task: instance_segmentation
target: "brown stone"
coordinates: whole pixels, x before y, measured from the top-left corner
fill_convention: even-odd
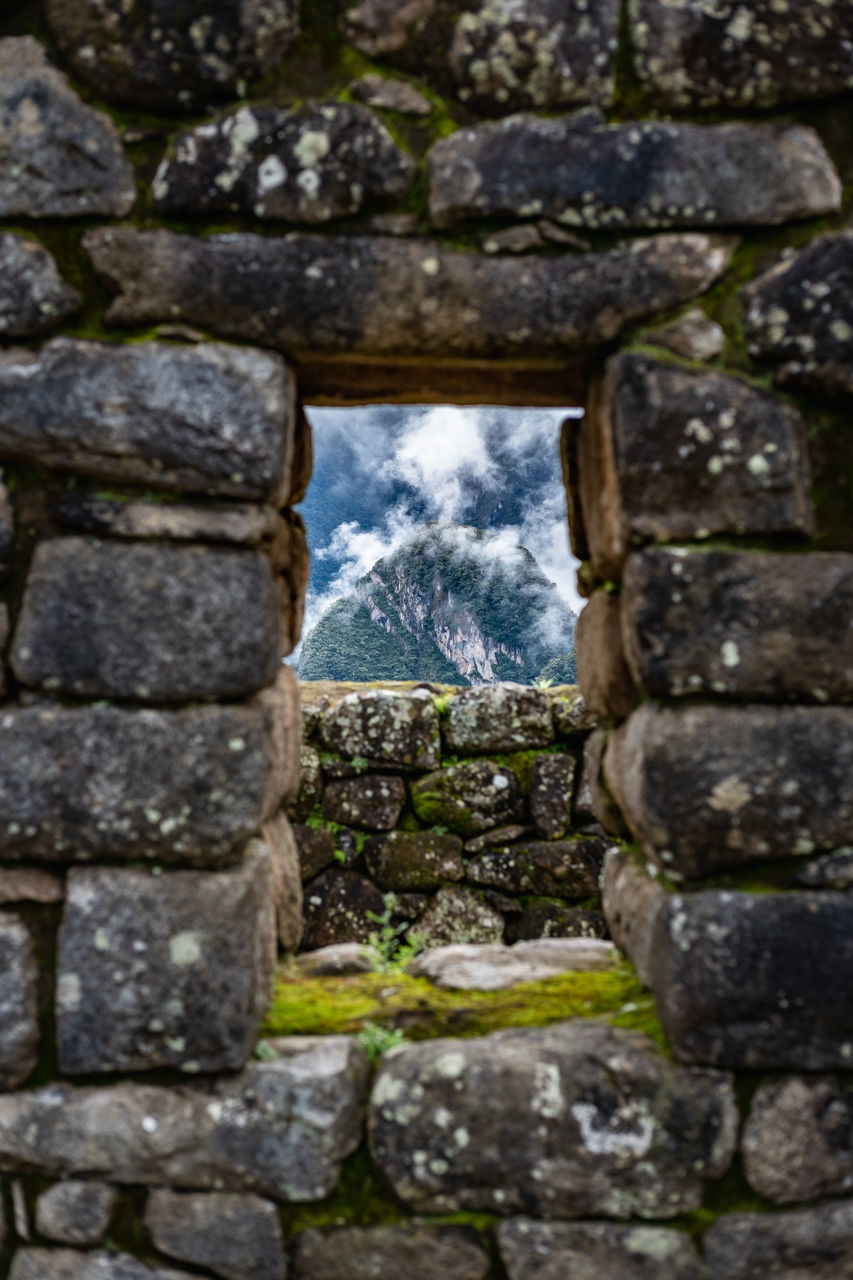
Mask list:
[[[602,726],[593,731],[585,741],[583,763],[575,805],[575,820],[595,820],[607,832],[621,839],[631,836],[619,809],[604,780],[603,763],[611,731]]]
[[[33,868],[3,868],[0,872],[0,904],[24,901],[46,904],[61,902],[64,897],[64,886],[61,878],[48,872]]]
[[[489,1266],[488,1257],[472,1229],[444,1226],[436,1228],[421,1223],[376,1227],[346,1227],[325,1232],[309,1229],[298,1236],[295,1250],[293,1280],[366,1280],[410,1276],[419,1280],[484,1280]]]
[[[577,766],[577,759],[571,754],[547,754],[534,757],[531,773],[529,799],[532,820],[537,834],[544,839],[554,839],[563,836],[570,824]],[[508,839],[518,838],[511,835]]]
[[[853,1121],[853,1085],[847,1072],[837,1075],[813,1076],[785,1076],[763,1082],[756,1091],[742,1137],[742,1148],[745,1172],[750,1185],[759,1195],[777,1204],[794,1204],[827,1196],[845,1195],[853,1188],[853,1153],[849,1138]]]
[[[494,849],[469,860],[466,869],[467,878],[474,884],[493,887],[514,894],[550,895],[571,899],[597,895],[606,842],[595,838],[589,839],[576,839],[524,842],[501,849]]]
[[[616,945],[630,957],[644,986],[650,987],[652,980],[652,962],[656,920],[659,912],[667,907],[668,894],[661,884],[634,855],[613,847],[605,855],[602,878],[602,906],[612,938]]]
[[[692,308],[672,322],[648,331],[644,336],[645,340],[667,349],[686,360],[699,361],[709,361],[717,359],[723,352],[725,344],[725,333],[721,326],[713,320],[700,308]]]
[[[324,871],[304,888],[304,928],[302,945],[305,950],[313,950],[344,942],[366,942],[370,934],[378,929],[377,917],[383,916],[385,905],[382,895],[372,883],[353,871],[337,868]]]
[[[559,737],[573,738],[581,735],[585,735],[598,726],[598,716],[588,707],[580,690],[575,686],[567,686],[549,691],[556,732]]]
[[[853,1273],[853,1202],[848,1200],[837,1203],[818,1205],[796,1211],[772,1214],[759,1212],[726,1214],[717,1219],[703,1239],[704,1254],[710,1280],[753,1280],[758,1275],[767,1280],[793,1280],[796,1276],[809,1280],[835,1280]]]
[[[410,832],[399,830],[384,836],[370,838],[365,844],[365,857],[370,875],[383,890],[400,891],[420,891],[438,889],[446,882],[463,880],[465,872],[461,851],[461,840],[456,836],[425,831]]]
[[[353,97],[371,107],[417,116],[427,116],[433,111],[433,104],[411,84],[402,80],[397,80],[374,73],[368,73],[350,83],[349,90]]]
[[[278,942],[281,949],[288,954],[298,950],[303,933],[303,908],[302,875],[300,855],[293,829],[283,812],[279,812],[262,827],[263,842],[271,857],[273,895],[276,917]]]
[[[579,683],[585,700],[591,711],[600,717],[622,719],[628,716],[636,703],[636,692],[631,674],[626,664],[622,638],[620,597],[602,589],[593,593],[580,613],[575,638]]]
[[[336,846],[332,832],[324,828],[316,828],[295,823],[292,828],[298,851],[302,882],[311,880],[335,860]]]

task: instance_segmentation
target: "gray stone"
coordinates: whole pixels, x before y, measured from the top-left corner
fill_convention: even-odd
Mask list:
[[[402,6],[398,0],[362,0],[348,10],[342,20],[341,27],[344,38],[371,58],[396,51],[405,44],[413,28],[417,29],[432,15],[436,7],[436,0],[407,0]]]
[[[571,812],[577,764],[575,757],[569,754],[536,756],[532,764],[529,799],[531,815],[537,834],[544,839],[554,839],[564,835],[571,821]]]
[[[510,1280],[562,1280],[569,1275],[574,1280],[692,1280],[705,1280],[705,1273],[694,1247],[686,1233],[667,1228],[640,1226],[625,1227],[601,1222],[545,1223],[519,1218],[502,1223],[498,1230],[499,1249]]]
[[[22,684],[80,696],[112,697],[154,702],[180,702],[214,697],[239,699],[275,680],[282,650],[280,593],[268,559],[256,551],[173,546],[157,543],[120,543],[68,537],[40,542],[32,559],[11,653],[12,670]]]
[[[19,337],[35,335],[51,329],[78,309],[81,302],[80,295],[62,279],[54,259],[38,242],[13,233],[0,233],[0,334],[4,337]]]
[[[105,227],[87,232],[83,242],[99,273],[121,292],[108,311],[109,322],[128,326],[170,317],[296,355],[338,359],[341,354],[416,359],[444,356],[463,359],[558,358],[563,368],[567,349],[608,342],[627,325],[699,295],[725,272],[734,243],[698,233],[652,237],[599,253],[490,258],[446,249],[430,240],[374,236],[327,238],[296,233],[278,239],[240,233],[199,239],[163,230]]]
[[[295,387],[287,366],[275,354],[221,344],[182,345],[150,342],[117,345],[57,337],[38,352],[12,351],[0,356],[0,456],[125,482],[275,502],[283,498],[288,480],[292,445]]]
[[[315,950],[340,943],[353,942],[365,943],[371,933],[379,930],[378,919],[384,914],[385,906],[382,894],[372,883],[356,872],[335,867],[324,871],[304,888],[304,928],[302,945],[305,950]]]
[[[118,131],[108,116],[83,103],[69,85],[66,77],[49,63],[45,50],[35,39],[27,36],[0,39],[0,108],[4,121],[4,144],[0,167],[0,217],[79,217],[92,214],[123,216],[130,212],[136,197],[135,173],[122,147]]]
[[[294,822],[304,822],[322,801],[323,791],[323,774],[320,756],[315,747],[303,742],[300,753],[300,780],[298,792],[288,809],[288,815]]]
[[[580,690],[572,685],[551,692],[552,711],[556,732],[559,737],[573,738],[579,735],[586,735],[598,726],[599,718],[587,705]]]
[[[401,812],[405,798],[405,786],[402,779],[394,776],[364,775],[351,778],[335,780],[326,784],[322,800],[324,817],[330,821],[381,831],[390,830],[395,826]]]
[[[68,877],[65,913],[59,936],[57,987],[57,1033],[60,1068],[66,1074],[145,1070],[172,1065],[195,1072],[233,1070],[243,1067],[255,1043],[257,1029],[270,999],[276,950],[272,860],[265,846],[256,841],[243,868],[214,872],[178,871],[159,874],[122,868],[72,869]]]
[[[309,1229],[298,1236],[294,1258],[294,1280],[375,1280],[379,1277],[413,1276],[418,1280],[484,1280],[489,1268],[489,1260],[473,1230],[456,1227],[433,1227],[422,1224],[395,1226],[347,1227],[328,1232]]]
[[[153,1191],[149,1196],[144,1217],[144,1224],[157,1249],[168,1256],[201,1267],[206,1267],[226,1280],[285,1280],[285,1262],[281,1230],[276,1209],[272,1203],[257,1196],[222,1193],[180,1194],[164,1189]]]
[[[324,828],[315,828],[295,823],[292,829],[298,852],[302,881],[311,880],[335,860],[336,846],[335,838],[332,832]]]
[[[369,1066],[365,1053],[349,1037],[301,1037],[267,1041],[277,1058],[252,1065],[239,1075],[214,1079],[201,1086],[165,1086],[128,1083],[99,1087],[52,1084],[40,1090],[0,1095],[0,1159],[4,1168],[29,1170],[50,1176],[108,1174],[116,1184],[168,1185],[174,1189],[256,1191],[277,1200],[302,1202],[323,1199],[335,1188],[342,1159],[356,1149],[361,1139]]]
[[[423,953],[407,966],[407,972],[414,976],[425,977],[437,987],[449,990],[500,990],[523,983],[536,982],[574,971],[599,971],[611,969],[616,961],[616,950],[607,942],[577,938],[548,938],[519,942],[509,947],[498,944],[458,944],[435,948]]]
[[[154,207],[165,213],[203,214],[238,211],[249,216],[315,224],[357,213],[366,203],[392,202],[406,193],[414,180],[417,165],[396,143],[381,121],[367,107],[334,101],[323,104],[309,103],[293,109],[244,106],[178,135],[157,171],[152,186]]]
[[[482,943],[500,943],[503,939],[505,923],[502,914],[489,905],[481,896],[469,890],[449,885],[439,890],[431,900],[428,907],[418,919],[412,931],[429,947],[455,944]]]
[[[652,872],[657,870],[645,866],[632,854],[614,847],[605,854],[602,881],[602,906],[612,938],[616,945],[630,957],[644,986],[650,987],[652,983],[654,947],[658,913],[668,910],[669,897],[667,891]]]
[[[837,1280],[853,1273],[853,1201],[845,1201],[790,1212],[771,1214],[758,1212],[727,1214],[719,1218],[704,1237],[703,1244],[709,1280],[750,1280],[759,1275],[768,1280]]]
[[[520,685],[507,683],[466,690],[450,699],[443,727],[444,745],[450,752],[482,754],[517,750],[548,745],[553,741],[554,731],[549,701],[546,692]]]
[[[596,837],[547,841],[527,841],[479,855],[468,862],[466,870],[468,879],[477,885],[494,887],[515,894],[551,895],[571,899],[597,895],[606,842]]]
[[[748,551],[694,551],[683,547],[651,548],[629,556],[624,570],[621,610],[627,660],[636,681],[654,698],[711,693],[737,699],[827,703],[853,700],[853,555],[825,552],[801,554]]]
[[[504,845],[512,842],[530,833],[528,828],[519,824],[512,824],[489,830],[465,842],[463,847],[465,852],[469,854],[479,853],[491,847]]]
[[[604,831],[621,839],[630,839],[630,834],[619,809],[603,779],[603,762],[610,736],[609,730],[602,726],[591,733],[585,742],[582,770],[575,803],[575,821],[596,821]]]
[[[490,254],[505,253],[525,253],[544,247],[545,242],[538,228],[532,224],[524,224],[519,226],[507,228],[501,231],[483,233],[478,242],[484,253]]]
[[[299,725],[286,690],[295,682],[292,671],[282,667],[277,685],[242,705],[201,707],[178,711],[124,710],[107,705],[65,707],[45,702],[5,708],[0,719],[0,849],[3,857],[68,862],[101,854],[115,861],[144,859],[195,865],[216,865],[235,857],[263,820],[277,809],[290,783]]]
[[[365,845],[365,857],[369,874],[383,890],[400,891],[414,890],[419,891],[438,889],[445,882],[463,880],[465,873],[462,852],[461,840],[456,836],[425,831],[412,832],[397,830],[386,835],[369,839]]]
[[[475,217],[528,217],[532,213],[585,229],[642,229],[779,224],[797,218],[816,216],[840,209],[841,181],[815,130],[798,125],[737,123],[707,126],[659,121],[607,124],[599,111],[591,109],[559,119],[520,115],[458,131],[434,144],[429,158],[429,209],[432,226],[446,228]]]
[[[606,940],[609,936],[607,923],[603,914],[599,911],[571,906],[557,899],[542,898],[529,900],[509,929],[508,936],[510,941],[524,941],[555,938],[578,939],[597,938]]]
[[[306,977],[347,976],[370,972],[375,968],[373,954],[369,947],[359,941],[329,945],[310,952],[303,953],[293,959],[293,963],[298,972]]]
[[[587,704],[594,713],[604,718],[623,719],[629,715],[638,700],[631,672],[626,664],[621,623],[621,604],[620,597],[605,590],[596,590],[592,595],[579,615],[575,640],[578,680]]]
[[[754,0],[740,8],[710,6],[702,0],[686,0],[676,6],[664,0],[629,0],[634,70],[657,104],[667,107],[767,107],[788,101],[829,96],[853,87],[853,15],[844,0],[797,0],[796,5],[780,5],[777,0]]]
[[[370,1103],[369,1130],[373,1157],[398,1196],[417,1211],[444,1212],[473,1209],[509,1214],[522,1210],[542,1216],[671,1217],[699,1206],[705,1177],[719,1177],[728,1167],[737,1139],[738,1115],[728,1077],[717,1073],[689,1071],[662,1057],[647,1038],[593,1021],[576,1020],[538,1029],[515,1029],[467,1040],[435,1040],[394,1049],[383,1058]]]
[[[0,577],[5,576],[10,572],[11,565],[15,550],[15,525],[14,514],[9,489],[3,481],[3,474],[0,470]],[[8,610],[4,604],[4,614],[2,632],[0,636],[0,647],[4,647],[8,636]]]
[[[463,837],[469,837],[494,827],[521,819],[524,812],[524,799],[517,775],[510,767],[494,764],[486,760],[475,760],[443,768],[415,781],[411,786],[411,797],[416,814],[425,824],[445,826]]]
[[[745,1171],[751,1187],[761,1196],[778,1204],[788,1204],[848,1193],[853,1189],[853,1158],[849,1138],[853,1117],[853,1088],[849,1074],[836,1076],[783,1077],[763,1082],[756,1091],[742,1138],[742,1148]]]
[[[22,920],[15,915],[3,913],[0,917],[0,1041],[0,1089],[12,1089],[24,1082],[37,1065],[39,1048],[38,1002],[38,977],[35,952],[30,934]]]
[[[692,308],[672,322],[648,331],[644,336],[647,341],[663,347],[688,360],[697,361],[709,361],[717,359],[723,352],[725,344],[725,333],[721,326],[705,314],[701,308]]]
[[[746,331],[749,354],[776,366],[777,383],[831,397],[853,395],[853,360],[850,341],[853,336],[853,298],[850,287],[853,280],[853,230],[820,237],[785,258],[742,290],[746,306]]]
[[[849,843],[853,837],[853,708],[694,705],[671,709],[646,703],[610,738],[605,759],[605,778],[633,835],[653,861],[691,879],[747,862],[808,853]]]
[[[203,107],[210,98],[244,94],[243,77],[253,78],[271,71],[299,33],[298,0],[267,0],[262,4],[225,0],[196,0],[177,10],[171,0],[147,0],[142,8],[123,6],[116,10],[91,5],[87,0],[48,0],[47,17],[56,40],[77,75],[110,101],[160,112]]]
[[[263,825],[262,831],[263,843],[271,858],[273,897],[276,918],[278,942],[282,951],[292,953],[298,950],[302,938],[303,926],[303,899],[300,855],[293,829],[284,813],[280,812]]]
[[[578,468],[583,519],[594,569],[602,579],[618,579],[630,545],[650,541],[694,540],[716,534],[811,534],[814,528],[804,421],[793,408],[743,382],[714,371],[687,369],[634,354],[621,354],[609,359],[603,379],[594,388],[578,437]]]
[[[826,888],[845,889],[853,886],[853,848],[847,847],[815,859],[801,868],[796,878],[798,884],[809,888]]]
[[[109,1228],[117,1197],[116,1189],[107,1183],[69,1180],[55,1184],[39,1195],[36,1201],[36,1228],[39,1234],[52,1241],[78,1246],[98,1244],[102,1242]]]
[[[109,1251],[82,1252],[70,1249],[49,1249],[26,1247],[17,1250],[13,1257],[9,1274],[10,1280],[193,1280],[186,1272],[177,1272],[171,1269],[151,1266],[127,1254]]]
[[[373,108],[391,110],[399,113],[420,116],[430,115],[434,104],[411,84],[405,81],[392,79],[375,73],[368,73],[353,81],[349,87],[350,94],[359,101]]]
[[[254,546],[273,540],[280,531],[281,520],[273,507],[236,502],[208,503],[149,501],[128,496],[106,497],[64,490],[57,495],[53,505],[54,513],[61,524],[87,533],[119,538],[207,542]]]
[[[426,690],[414,690],[408,693],[377,689],[349,694],[323,716],[319,732],[324,745],[350,759],[365,758],[383,763],[423,769],[435,768],[438,762],[439,738],[438,716],[432,695]]]

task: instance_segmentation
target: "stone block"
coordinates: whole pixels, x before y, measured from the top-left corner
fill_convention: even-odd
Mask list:
[[[372,883],[356,872],[335,867],[324,871],[306,886],[304,892],[304,927],[302,943],[303,950],[313,950],[344,942],[365,942],[372,931],[378,930],[377,918],[383,915],[385,906],[382,894]]]
[[[441,888],[430,901],[428,907],[417,920],[412,930],[429,947],[457,944],[473,944],[498,943],[503,940],[505,924],[503,915],[485,900],[485,896],[454,885]]]
[[[58,337],[36,351],[9,351],[0,358],[0,456],[128,483],[275,502],[284,498],[291,458],[295,385],[286,364],[275,354],[219,343],[191,344],[144,342],[119,345]]]
[[[604,718],[622,719],[628,716],[636,704],[637,696],[634,681],[626,663],[622,634],[620,597],[605,590],[598,590],[590,597],[579,616],[575,640],[579,683],[586,703],[593,713]]]
[[[0,233],[0,334],[4,337],[24,337],[36,335],[54,327],[78,309],[81,303],[80,295],[62,279],[54,259],[37,241],[12,233]]]
[[[645,340],[669,350],[686,360],[698,362],[715,360],[723,354],[726,338],[725,331],[698,306],[691,309],[673,321],[648,331],[644,336]]]
[[[10,1280],[193,1280],[189,1273],[147,1264],[128,1254],[111,1251],[82,1252],[70,1249],[47,1249],[27,1246],[18,1249],[13,1257],[9,1274]]]
[[[630,556],[625,567],[621,600],[626,657],[635,679],[653,698],[713,694],[745,700],[836,702],[853,700],[853,629],[848,625],[853,609],[853,555],[825,552],[802,554],[744,551],[697,551],[674,547],[645,549]]]
[[[853,842],[853,708],[837,707],[688,706],[668,709],[647,703],[610,737],[604,763],[605,779],[632,834],[652,860],[681,875],[693,878],[749,862],[808,853]]]
[[[502,1223],[498,1230],[499,1250],[510,1280],[557,1280],[576,1275],[581,1280],[663,1280],[706,1280],[704,1268],[689,1237],[682,1231],[652,1226],[628,1227],[602,1222],[546,1223],[516,1217]]]
[[[699,1207],[705,1178],[720,1176],[727,1168],[737,1141],[738,1114],[728,1077],[718,1073],[689,1071],[662,1057],[646,1037],[578,1019],[540,1029],[516,1029],[467,1040],[436,1040],[405,1046],[384,1057],[372,1093],[368,1120],[372,1155],[397,1195],[416,1211],[443,1212],[478,1210],[508,1214],[524,1211],[547,1217],[672,1217]]]
[[[434,769],[438,763],[439,741],[438,716],[432,696],[427,690],[415,690],[409,693],[378,689],[350,693],[323,715],[320,726],[320,735],[324,746],[350,759],[366,758],[374,762],[423,769]]]
[[[143,539],[167,539],[178,542],[211,542],[253,547],[263,543],[275,542],[281,530],[281,521],[274,507],[238,502],[180,502],[147,501],[123,495],[109,498],[75,490],[65,490],[57,494],[51,505],[53,513],[61,525],[86,533],[116,538]]]
[[[827,97],[850,88],[853,83],[853,14],[842,0],[799,0],[795,6],[781,6],[777,0],[754,0],[739,9],[710,6],[702,0],[684,0],[676,6],[664,0],[629,0],[634,71],[657,105],[675,109],[719,107],[764,108],[792,100]]]
[[[279,946],[286,953],[296,952],[300,945],[303,929],[303,899],[300,855],[293,829],[283,812],[279,812],[262,827],[263,846],[271,858],[273,896]]]
[[[24,901],[48,904],[61,902],[64,898],[64,883],[62,877],[34,868],[3,868],[0,872],[0,904],[12,903]]]
[[[768,1280],[789,1280],[793,1277],[801,1277],[805,1280],[836,1280],[853,1272],[853,1201],[844,1201],[790,1212],[770,1214],[757,1212],[728,1214],[718,1218],[704,1238],[703,1245],[709,1280],[752,1280],[759,1275]]]
[[[315,747],[303,742],[300,752],[300,779],[297,794],[288,807],[288,817],[295,822],[305,822],[322,800],[323,790],[323,771],[319,753]]]
[[[292,829],[298,852],[302,882],[311,880],[335,860],[336,848],[335,838],[331,831],[324,828],[316,828],[294,823]]]
[[[386,831],[394,827],[400,815],[405,799],[405,784],[399,776],[365,775],[331,781],[325,787],[322,804],[324,817],[330,821],[376,830]]]
[[[576,774],[578,770],[577,761],[572,754],[537,755],[532,763],[529,799],[531,815],[537,835],[545,839],[553,839],[564,835],[571,821],[571,813]]]
[[[594,938],[605,939],[609,937],[607,923],[602,912],[568,905],[561,900],[543,898],[528,901],[508,931],[508,940],[512,942],[554,938]]]
[[[783,386],[832,398],[853,396],[853,361],[850,342],[853,335],[853,299],[846,283],[853,278],[853,230],[820,236],[802,249],[784,258],[742,291],[746,307],[746,331],[749,354],[776,367],[776,381]]]
[[[490,828],[517,821],[524,816],[524,799],[517,775],[511,768],[482,760],[477,760],[449,766],[418,779],[411,786],[411,797],[416,814],[425,824],[446,826],[464,838],[476,835]]]
[[[299,723],[287,693],[296,680],[284,667],[276,685],[243,705],[201,707],[178,711],[126,710],[106,705],[66,707],[43,702],[3,710],[0,720],[0,809],[5,817],[0,832],[2,857],[65,862],[101,855],[113,861],[148,859],[171,864],[216,865],[234,859],[262,821],[277,809],[289,784],[297,751]]]
[[[351,96],[371,107],[420,117],[430,115],[433,109],[433,103],[413,85],[403,80],[397,80],[375,73],[368,73],[351,82],[349,89]]]
[[[437,834],[427,831],[410,832],[399,830],[385,835],[369,839],[365,845],[365,858],[370,876],[383,890],[400,891],[421,891],[437,889],[446,882],[463,880],[465,874],[461,840],[450,834]]]
[[[474,884],[496,888],[514,894],[551,895],[569,899],[597,896],[606,842],[597,838],[546,841],[525,841],[511,846],[491,850],[469,860],[466,869],[467,877]]]
[[[630,838],[630,834],[619,809],[604,782],[603,775],[603,763],[611,732],[602,726],[590,734],[585,743],[582,769],[575,802],[575,821],[596,821],[604,831],[621,839]]]
[[[122,8],[116,11],[92,7],[87,0],[49,0],[46,11],[52,34],[77,75],[109,101],[169,114],[177,110],[200,110],[213,98],[240,95],[240,80],[269,73],[299,34],[298,0],[265,0],[264,6],[247,5],[237,0],[210,0],[187,11],[176,10],[170,0],[157,0],[138,11]]]
[[[77,1246],[94,1245],[102,1242],[109,1228],[117,1197],[116,1189],[107,1183],[69,1180],[55,1184],[38,1196],[36,1202],[36,1228],[39,1234],[52,1241]]]
[[[432,948],[418,955],[407,967],[407,972],[413,976],[424,977],[440,989],[490,991],[504,989],[521,984],[540,981],[569,972],[605,971],[614,967],[618,957],[612,945],[604,941],[575,938],[541,938],[506,946],[499,944],[459,944]]]
[[[778,1077],[760,1084],[755,1094],[742,1137],[742,1149],[745,1172],[750,1185],[759,1195],[777,1204],[792,1204],[849,1193],[853,1187],[853,1154],[848,1137],[853,1121],[853,1082],[848,1074],[849,1052],[844,1074],[806,1077],[798,1076]]]
[[[545,746],[553,741],[554,731],[549,699],[545,691],[505,683],[494,686],[485,686],[464,691],[449,700],[443,730],[444,744],[449,753],[480,754],[509,751]]]
[[[149,1194],[144,1217],[144,1224],[158,1250],[172,1258],[200,1267],[205,1267],[225,1280],[284,1280],[286,1270],[280,1223],[275,1205],[257,1196],[223,1193],[183,1194],[161,1189]]]
[[[605,855],[602,878],[602,906],[612,938],[616,945],[630,957],[644,986],[650,987],[652,983],[655,931],[658,914],[669,910],[669,895],[659,881],[632,855],[613,846]]]
[[[147,543],[123,543],[68,537],[39,543],[31,563],[11,653],[12,670],[22,684],[78,696],[111,697],[153,702],[179,702],[216,697],[224,699],[245,697],[276,679],[282,649],[281,596],[268,559],[258,551]]]
[[[0,39],[0,111],[4,119],[4,147],[0,170],[0,217],[78,217],[93,214],[123,216],[130,212],[136,196],[135,173],[123,149],[118,131],[109,116],[83,103],[62,73],[50,64],[43,46],[30,36]]]
[[[254,1191],[285,1203],[322,1200],[335,1189],[341,1161],[361,1143],[369,1067],[367,1057],[352,1038],[329,1036],[269,1040],[276,1059],[253,1064],[239,1075],[216,1078],[201,1086],[168,1086],[125,1083],[100,1087],[53,1084],[36,1091],[0,1095],[0,1159],[5,1169],[34,1171],[47,1176],[97,1176],[107,1169],[116,1184],[168,1186],[176,1190]]]
[[[38,1003],[38,976],[34,948],[30,933],[21,919],[9,912],[0,915],[0,1029],[0,1089],[12,1089],[24,1082],[37,1065],[39,1046]]]
[[[289,222],[314,224],[358,213],[364,204],[395,201],[411,187],[417,170],[416,162],[400,149],[380,119],[366,107],[332,100],[323,104],[308,103],[294,109],[244,106],[178,135],[158,169],[152,185],[154,207],[165,214],[241,213],[249,217],[281,219]]]
[[[556,732],[559,737],[572,738],[587,734],[598,726],[598,716],[593,713],[587,705],[580,690],[576,687],[568,686],[551,693],[552,710]]]
[[[294,1259],[294,1280],[365,1280],[369,1277],[413,1276],[420,1280],[485,1280],[489,1267],[489,1259],[473,1230],[459,1227],[433,1227],[423,1224],[396,1226],[346,1227],[327,1232],[310,1229],[298,1235]]]
[[[262,842],[257,842],[241,868],[216,872],[178,871],[159,874],[123,868],[75,868],[69,873],[64,917],[59,936],[57,984],[57,1034],[60,1069],[67,1074],[147,1070],[171,1065],[194,1072],[237,1070],[244,1065],[255,1044],[257,1031],[271,994],[276,948],[272,858]]]
[[[656,915],[648,965],[659,1016],[673,1051],[683,1061],[730,1068],[817,1071],[847,1068],[853,1052],[853,899],[841,892],[745,893],[712,890],[670,897]],[[628,908],[635,916],[643,906],[638,900]]]
[[[589,109],[570,116],[547,118],[524,114],[459,130],[435,143],[429,157],[429,209],[432,226],[444,228],[478,217],[529,217],[531,211],[575,228],[620,230],[779,224],[840,209],[841,181],[816,131],[796,124],[736,123],[709,125],[656,121],[607,124],[599,110]]]
[[[595,570],[602,579],[618,579],[630,546],[649,541],[694,540],[716,534],[811,534],[814,528],[804,422],[796,411],[763,391],[716,371],[687,369],[634,354],[621,354],[609,359],[603,379],[594,389],[578,438],[579,482],[585,529]]]
[[[610,341],[626,326],[698,296],[726,271],[735,243],[697,232],[651,237],[599,253],[490,258],[446,249],[435,241],[381,236],[325,237],[294,233],[279,239],[240,233],[201,239],[164,230],[105,227],[87,232],[83,242],[97,270],[120,294],[107,312],[110,324],[131,325],[160,320],[181,321],[287,352],[296,358],[339,359],[341,355],[409,359],[559,359],[563,367],[567,351]]]

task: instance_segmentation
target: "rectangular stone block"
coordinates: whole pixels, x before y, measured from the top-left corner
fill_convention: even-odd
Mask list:
[[[693,706],[665,708],[646,703],[610,738],[604,765],[605,779],[632,834],[653,861],[691,879],[748,862],[804,854],[853,842],[853,708],[831,707]]]
[[[193,1280],[189,1273],[146,1263],[129,1254],[108,1250],[86,1252],[70,1249],[49,1249],[28,1246],[17,1249],[13,1257],[9,1274],[10,1280]]]
[[[579,615],[575,643],[579,684],[586,704],[593,713],[601,717],[623,718],[630,714],[637,700],[634,680],[626,664],[622,633],[620,597],[603,590],[593,593]]]
[[[483,754],[491,752],[505,752],[548,745],[555,737],[550,701],[545,691],[506,683],[467,690],[450,699],[443,728],[444,744],[448,751],[463,754]]]
[[[147,342],[121,345],[58,337],[35,352],[15,350],[0,354],[0,456],[129,483],[277,502],[287,497],[295,424],[295,383],[284,360],[269,352],[217,343],[187,344]]]
[[[758,1275],[767,1280],[790,1280],[801,1277],[805,1280],[839,1280],[853,1273],[853,1202],[848,1200],[785,1213],[739,1213],[723,1215],[713,1225],[703,1240],[709,1280],[754,1280]]]
[[[484,1280],[489,1270],[489,1259],[477,1235],[471,1228],[448,1226],[435,1227],[420,1223],[369,1227],[342,1227],[329,1232],[309,1229],[298,1236],[294,1261],[296,1280],[360,1280],[364,1277],[415,1277],[419,1280]]]
[[[161,1189],[150,1193],[145,1212],[145,1226],[157,1248],[166,1255],[198,1267],[206,1267],[227,1280],[285,1280],[286,1266],[280,1225],[275,1205],[257,1196],[222,1193],[183,1194]]]
[[[11,653],[11,665],[20,683],[75,695],[166,702],[245,697],[276,679],[282,648],[282,598],[268,558],[256,551],[107,541],[70,537],[49,540],[38,545],[29,572]]]
[[[116,538],[145,539],[166,539],[183,542],[209,542],[253,546],[274,538],[279,533],[281,520],[274,507],[235,501],[222,502],[198,500],[194,502],[147,500],[120,493],[111,498],[96,492],[81,492],[76,489],[61,491],[54,499],[52,510],[60,524],[81,532]]]
[[[712,694],[744,699],[827,703],[853,700],[853,555],[824,552],[801,554],[761,552],[699,551],[675,547],[647,549],[630,555],[625,567],[621,603],[626,658],[635,679],[653,697]],[[579,650],[579,670],[585,667]]]
[[[814,528],[804,422],[797,412],[770,395],[716,371],[687,369],[631,353],[611,357],[602,380],[594,387],[576,446],[584,526],[594,567],[601,579],[618,579],[630,546],[650,541],[696,540],[715,534],[811,534]]]
[[[300,725],[295,675],[283,667],[276,684],[247,703],[174,711],[128,710],[106,705],[67,707],[41,702],[25,707],[4,708],[0,718],[0,851],[3,857],[65,862],[107,857],[112,861],[148,859],[171,864],[218,865],[233,859],[265,818],[273,813],[295,781],[294,769],[298,767]]]
[[[0,334],[3,338],[32,336],[55,327],[81,306],[81,296],[63,280],[54,259],[39,242],[14,233],[1,233],[0,238]]]
[[[551,1223],[516,1217],[501,1224],[498,1231],[499,1248],[510,1280],[567,1280],[575,1276],[583,1280],[675,1280],[705,1280],[705,1273],[694,1246],[685,1232],[653,1226],[625,1226],[600,1222]]]
[[[25,924],[19,917],[10,913],[0,913],[0,1058],[0,1089],[12,1089],[24,1082],[37,1064],[40,1037],[38,1019],[38,974],[33,941]]]

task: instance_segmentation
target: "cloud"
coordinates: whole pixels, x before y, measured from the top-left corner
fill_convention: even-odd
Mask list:
[[[446,521],[460,519],[470,504],[472,486],[491,487],[498,481],[498,468],[489,453],[484,421],[477,410],[469,411],[453,406],[438,406],[428,411],[401,440],[388,465],[388,474],[420,492],[431,508],[431,518]]]

